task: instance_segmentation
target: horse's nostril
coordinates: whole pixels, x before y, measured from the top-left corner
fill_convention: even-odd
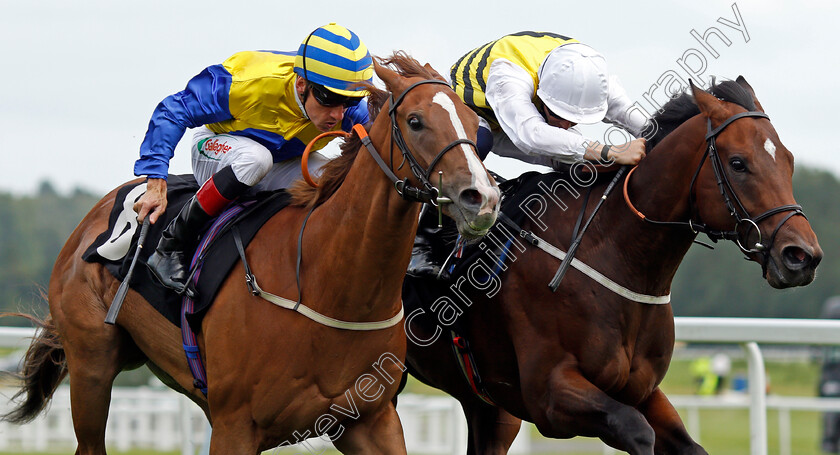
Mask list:
[[[460,202],[462,206],[467,207],[478,209],[482,203],[482,195],[478,190],[474,189],[466,189],[461,192],[459,198]]]
[[[788,246],[783,249],[782,254],[784,260],[788,268],[796,270],[804,268],[811,264],[812,260],[812,256],[803,249],[795,246]]]

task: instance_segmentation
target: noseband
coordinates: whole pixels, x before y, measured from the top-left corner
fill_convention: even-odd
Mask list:
[[[394,184],[396,190],[404,199],[414,202],[420,202],[429,203],[436,206],[440,203],[450,202],[449,198],[439,197],[439,188],[433,186],[429,179],[431,172],[446,152],[461,144],[468,144],[477,150],[476,144],[468,139],[457,139],[446,146],[437,154],[426,169],[421,166],[408,147],[399,127],[396,117],[396,111],[409,91],[420,85],[427,84],[441,84],[450,87],[446,82],[439,80],[422,80],[411,85],[394,100],[392,93],[389,97],[389,113],[391,120],[392,132],[391,151],[391,163],[389,167],[376,151],[365,131],[359,124],[354,129],[360,137],[363,143],[380,167]],[[398,178],[393,170],[393,148],[395,142],[403,156],[403,161],[397,169],[401,168],[406,161],[412,173],[422,186],[422,188],[412,186],[404,179]]]
[[[770,119],[766,113],[755,111],[749,111],[733,115],[716,128],[712,129],[711,120],[707,118],[706,151],[693,176],[690,187],[689,209],[692,218],[699,213],[696,207],[696,197],[694,189],[698,176],[707,158],[711,162],[718,186],[727,209],[736,222],[735,228],[731,231],[720,231],[712,229],[702,222],[691,219],[687,222],[670,222],[651,220],[637,210],[630,201],[627,189],[632,171],[628,175],[624,185],[625,200],[633,212],[647,222],[659,225],[673,225],[686,226],[695,233],[704,233],[714,242],[723,239],[734,241],[744,254],[759,254],[763,256],[762,268],[766,271],[769,254],[778,232],[789,219],[797,215],[805,217],[800,204],[789,204],[776,207],[752,218],[737,195],[727,176],[716,147],[716,138],[725,128],[738,119],[749,117]],[[779,222],[766,243],[763,242],[758,223],[774,215],[787,212],[791,212]],[[754,228],[759,238],[753,246],[748,245],[747,237]],[[745,226],[743,241],[741,235],[741,226]]]

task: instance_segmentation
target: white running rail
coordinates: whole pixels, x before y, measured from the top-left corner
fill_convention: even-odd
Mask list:
[[[780,434],[783,453],[789,453],[789,410],[840,411],[840,399],[765,397],[766,383],[763,358],[758,344],[840,345],[840,320],[717,318],[693,318],[679,317],[675,319],[676,340],[690,342],[740,344],[748,358],[749,398],[725,398],[671,397],[676,407],[695,411],[701,408],[750,407],[750,455],[767,455],[767,407],[780,409]],[[195,453],[196,444],[206,439],[204,417],[200,410],[185,398],[171,390],[134,389],[133,391],[115,388],[106,440],[121,450],[130,447],[146,447],[172,450],[180,446],[184,455]],[[460,408],[454,400],[446,397],[424,397],[407,395],[401,396],[399,409],[410,451],[433,454],[457,454],[465,452],[466,428]],[[57,444],[75,445],[69,413],[69,395],[63,387],[57,393],[50,411],[29,425],[20,427],[0,423],[0,450],[13,447],[31,450],[44,450]],[[0,327],[0,347],[25,347],[34,333],[33,329]],[[511,453],[529,454],[529,431],[522,431]],[[688,422],[689,429],[700,428],[691,422],[690,411]],[[7,389],[2,392],[8,398],[13,390]],[[7,409],[12,405],[6,401],[0,409]],[[142,432],[154,434],[148,438],[138,434]],[[188,432],[180,431],[189,425]]]

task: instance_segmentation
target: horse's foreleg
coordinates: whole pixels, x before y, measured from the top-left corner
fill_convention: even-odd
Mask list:
[[[406,450],[402,427],[396,410],[392,402],[388,401],[374,414],[361,417],[358,421],[349,422],[345,420],[342,424],[345,430],[333,440],[335,447],[343,454],[371,454],[392,455],[407,454]]]
[[[547,391],[543,384],[530,387],[523,383],[523,391],[530,391],[524,398],[538,406],[531,413],[538,428],[545,436],[556,438],[568,438],[580,435],[584,436],[597,437],[612,447],[625,451],[632,455],[654,455],[654,431],[639,411],[632,407],[623,404],[610,397],[590,382],[572,365],[560,365],[551,372]]]
[[[708,453],[692,439],[686,430],[678,414],[662,391],[657,387],[648,399],[638,407],[654,430],[656,435],[655,454],[676,454],[697,455]]]
[[[506,455],[510,447],[517,435],[521,426],[521,420],[511,415],[502,409],[497,407],[488,405],[482,402],[475,401],[467,404],[463,404],[464,411],[468,422],[469,434],[467,455]]]

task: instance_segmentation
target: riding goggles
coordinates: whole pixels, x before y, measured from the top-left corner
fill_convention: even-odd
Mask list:
[[[342,106],[346,108],[357,106],[364,97],[349,97],[335,93],[320,85],[308,82],[308,85],[311,93],[319,104],[325,107],[331,107]]]

